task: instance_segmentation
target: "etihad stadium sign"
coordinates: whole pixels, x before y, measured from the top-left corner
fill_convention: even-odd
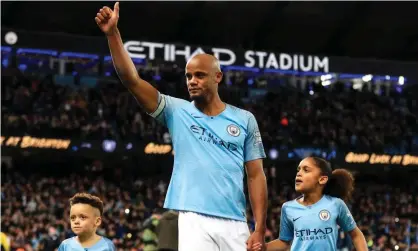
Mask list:
[[[163,62],[174,62],[182,67],[190,57],[198,53],[209,53],[219,58],[221,66],[228,67],[232,70],[241,70],[245,69],[251,71],[277,72],[293,74],[297,72],[316,76],[325,73],[331,73],[344,74],[345,78],[360,78],[366,75],[373,75],[373,79],[397,79],[402,75],[409,83],[413,79],[418,81],[418,62],[406,62],[384,61],[322,55],[313,55],[267,51],[250,49],[225,48],[185,44],[166,43],[162,41],[143,41],[135,38],[125,40],[124,46],[132,58],[148,61]],[[66,34],[16,30],[4,28],[1,32],[3,39],[2,50],[12,52],[12,48],[16,51],[23,49],[29,49],[33,51],[39,51],[59,58],[67,56],[98,59],[103,57],[108,65],[111,59],[107,41],[104,37],[76,36]]]
[[[162,59],[166,62],[176,62],[180,60],[187,62],[192,57],[197,54],[207,53],[213,55],[219,59],[221,66],[241,65],[247,67],[252,67],[264,69],[271,69],[290,70],[306,72],[312,71],[329,73],[329,58],[310,55],[291,54],[249,50],[237,52],[231,49],[212,47],[199,47],[187,45],[182,45],[142,41],[126,41],[124,46],[131,58],[147,59],[151,60]]]

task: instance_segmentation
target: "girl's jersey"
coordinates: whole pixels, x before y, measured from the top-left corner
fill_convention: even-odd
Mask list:
[[[333,251],[337,251],[338,225],[346,232],[350,232],[356,228],[356,223],[344,201],[335,197],[325,195],[316,203],[309,206],[305,206],[300,204],[297,199],[284,203],[282,207],[280,227],[280,234],[279,239],[287,242],[292,240],[291,250],[301,250],[308,251],[312,250]]]

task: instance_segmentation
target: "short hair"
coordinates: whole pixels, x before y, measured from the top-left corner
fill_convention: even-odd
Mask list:
[[[103,202],[99,197],[86,193],[78,193],[73,196],[73,197],[69,199],[70,205],[71,206],[75,205],[76,204],[87,204],[99,210],[101,217],[103,214]]]

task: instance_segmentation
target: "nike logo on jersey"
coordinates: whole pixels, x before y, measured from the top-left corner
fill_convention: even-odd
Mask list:
[[[302,217],[302,216],[297,218],[293,218],[293,222],[297,221],[298,219]]]
[[[198,116],[194,114],[190,114],[192,117],[197,118],[203,118],[200,116]]]

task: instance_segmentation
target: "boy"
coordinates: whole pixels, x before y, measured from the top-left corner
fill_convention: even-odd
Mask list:
[[[59,245],[58,251],[115,251],[116,249],[112,241],[104,237],[97,235],[96,232],[102,221],[103,207],[103,202],[98,197],[85,193],[78,193],[69,200],[70,204],[70,216],[71,228],[76,236],[65,240]]]

